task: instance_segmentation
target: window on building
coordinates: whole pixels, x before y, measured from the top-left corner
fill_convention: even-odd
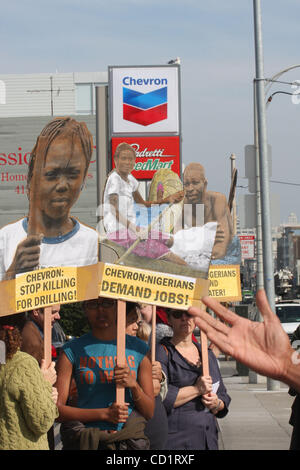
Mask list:
[[[88,83],[86,84],[76,84],[76,113],[79,114],[92,114],[93,110],[92,88],[92,84]]]
[[[106,85],[106,83],[82,83],[80,84],[76,84],[76,114],[96,114],[96,86]]]

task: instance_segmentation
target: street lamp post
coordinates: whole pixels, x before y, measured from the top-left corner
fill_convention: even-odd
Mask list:
[[[261,18],[261,5],[260,0],[253,0],[254,14],[255,50],[256,74],[255,83],[256,81],[257,113],[257,125],[258,137],[259,159],[260,181],[261,202],[262,224],[262,237],[263,255],[264,277],[264,286],[268,300],[273,312],[275,312],[275,300],[274,277],[272,245],[272,236],[270,210],[269,179],[269,175],[267,149],[267,137],[266,128],[265,101],[263,57]],[[279,382],[267,378],[267,390],[275,390],[279,389]]]

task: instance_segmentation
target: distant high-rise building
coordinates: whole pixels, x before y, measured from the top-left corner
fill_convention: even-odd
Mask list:
[[[298,223],[297,217],[295,213],[292,212],[288,217],[288,225],[297,225]]]

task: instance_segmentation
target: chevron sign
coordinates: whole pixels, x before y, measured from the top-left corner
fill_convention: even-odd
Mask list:
[[[126,67],[118,66],[109,66],[109,103],[110,131],[112,135],[121,134],[139,135],[156,134],[180,134],[180,89],[179,85],[180,77],[180,70],[178,65],[170,65],[166,66]]]
[[[144,93],[130,89],[126,87],[123,87],[123,116],[124,120],[136,123],[145,126],[167,119],[168,115],[167,100],[167,86],[146,93]]]

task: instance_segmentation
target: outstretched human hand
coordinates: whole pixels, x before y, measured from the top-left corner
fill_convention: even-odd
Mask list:
[[[279,380],[287,382],[285,379],[288,369],[291,365],[292,357],[294,351],[291,346],[287,335],[284,331],[277,316],[272,311],[269,304],[264,289],[258,291],[256,298],[257,305],[263,317],[264,322],[253,322],[247,319],[240,317],[223,306],[217,301],[209,297],[203,297],[202,302],[216,313],[216,315],[226,322],[229,326],[213,318],[203,310],[193,307],[189,308],[189,313],[195,315],[195,321],[199,328],[205,332],[210,340],[220,348],[224,353],[233,357],[258,373]]]

